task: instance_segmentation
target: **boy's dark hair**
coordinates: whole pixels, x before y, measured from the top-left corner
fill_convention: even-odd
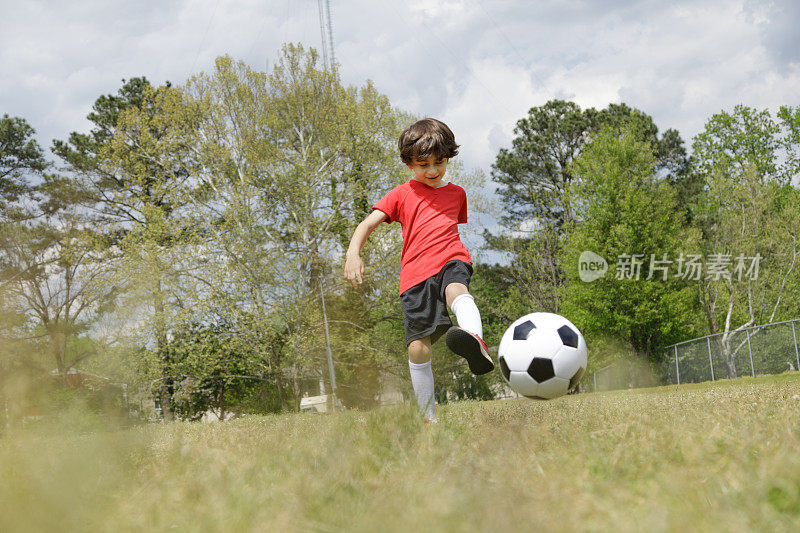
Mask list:
[[[454,134],[447,125],[440,121],[432,118],[425,118],[406,128],[400,136],[398,144],[401,160],[407,164],[411,164],[414,160],[421,161],[432,157],[439,159],[456,157],[459,146],[455,141]]]

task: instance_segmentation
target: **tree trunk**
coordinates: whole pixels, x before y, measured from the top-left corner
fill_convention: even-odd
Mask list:
[[[52,353],[61,382],[64,387],[68,386],[68,377],[65,359],[66,345],[66,335],[62,330],[63,328],[57,323],[50,323],[47,328],[50,338]]]
[[[298,374],[296,364],[294,364],[292,368],[293,386],[293,391],[294,395],[292,409],[294,411],[299,411],[300,409],[301,395]]]
[[[730,337],[719,341],[720,348],[722,353],[729,379],[734,379],[738,377],[735,362],[735,355],[732,350],[730,344]]]
[[[224,397],[225,391],[225,385],[223,380],[219,388],[218,396],[217,400],[219,413],[219,419],[224,422],[226,413]]]
[[[274,380],[277,390],[280,408],[280,411],[289,410],[289,406],[283,390],[284,384],[283,376],[280,371],[280,364],[279,353],[276,348],[272,347],[270,351],[270,359],[269,368],[271,376]]]
[[[161,380],[159,390],[159,397],[163,420],[169,422],[174,420],[174,413],[172,405],[172,398],[174,391],[174,386],[171,374],[171,366],[167,346],[166,327],[164,315],[163,292],[162,292],[160,280],[156,280],[153,289],[153,299],[155,315],[155,330],[156,328],[157,355],[161,365]]]

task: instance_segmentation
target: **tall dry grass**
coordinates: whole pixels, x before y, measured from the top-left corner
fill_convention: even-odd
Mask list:
[[[7,430],[0,443],[0,531],[430,531],[796,531],[800,525],[800,376],[795,374],[695,385],[569,396],[546,402],[522,400],[456,403],[440,409],[440,425],[424,426],[410,407],[340,413],[330,416],[296,415],[249,417],[225,423],[152,425],[114,431],[85,426],[76,412],[60,421]]]

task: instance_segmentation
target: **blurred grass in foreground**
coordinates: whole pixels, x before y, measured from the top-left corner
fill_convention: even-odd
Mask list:
[[[796,531],[800,525],[800,375],[795,373],[753,379],[570,396],[547,402],[523,400],[455,403],[440,409],[440,425],[423,426],[410,407],[341,413],[330,416],[298,415],[247,417],[230,422],[157,424],[110,431],[82,424],[77,413],[69,413],[58,423],[35,424],[23,429],[8,429],[0,439],[0,531],[343,531],[532,531],[677,531]]]

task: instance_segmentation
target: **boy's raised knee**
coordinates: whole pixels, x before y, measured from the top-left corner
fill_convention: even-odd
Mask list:
[[[445,288],[445,297],[448,307],[451,308],[453,301],[459,296],[465,294],[469,294],[468,287],[462,283],[454,282],[449,284]]]

